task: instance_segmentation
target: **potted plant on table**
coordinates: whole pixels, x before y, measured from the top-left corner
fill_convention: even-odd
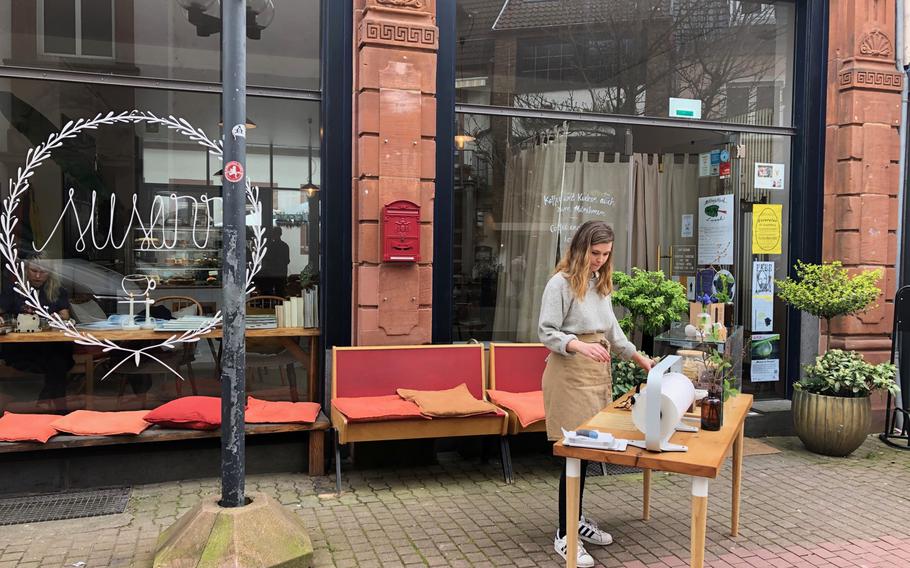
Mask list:
[[[618,322],[624,332],[632,339],[636,332],[641,332],[642,336],[640,347],[647,353],[653,353],[653,337],[669,328],[671,323],[682,319],[688,308],[685,289],[682,284],[666,278],[662,271],[648,271],[633,267],[631,276],[620,271],[614,272],[613,279],[614,286],[613,299],[614,303],[627,309],[629,313]]]
[[[832,320],[837,317],[856,314],[869,309],[881,293],[877,284],[881,277],[880,270],[865,270],[852,277],[839,261],[817,264],[796,263],[797,278],[777,282],[779,298],[795,308],[825,320],[828,333],[825,353],[817,358],[816,363],[805,367],[805,377],[795,384],[792,411],[796,433],[809,451],[832,456],[847,456],[862,444],[871,427],[871,392],[878,389],[896,391],[895,367],[888,363],[877,365],[867,363],[860,353],[830,348]]]

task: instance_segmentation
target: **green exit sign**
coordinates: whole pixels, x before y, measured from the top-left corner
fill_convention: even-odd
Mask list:
[[[701,119],[702,115],[702,103],[699,99],[669,98],[669,117],[674,118]]]

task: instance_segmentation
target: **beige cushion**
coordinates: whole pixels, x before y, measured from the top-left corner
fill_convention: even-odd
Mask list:
[[[466,384],[462,383],[458,386],[449,390],[427,391],[404,389],[397,389],[397,394],[404,399],[414,402],[421,410],[422,414],[433,417],[452,417],[467,416],[491,413],[497,413],[498,409],[495,405],[485,401],[476,399],[467,388]]]

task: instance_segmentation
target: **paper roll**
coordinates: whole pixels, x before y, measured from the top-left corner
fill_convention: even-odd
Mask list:
[[[660,440],[667,440],[673,433],[675,428],[680,422],[685,413],[695,400],[695,389],[691,380],[681,373],[671,372],[664,375],[662,380],[660,412]],[[632,415],[633,423],[638,430],[646,434],[646,421],[647,410],[646,397],[643,393],[637,397],[632,409]]]

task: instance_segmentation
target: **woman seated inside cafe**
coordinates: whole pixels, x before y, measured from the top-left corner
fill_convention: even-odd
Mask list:
[[[68,372],[74,366],[73,353],[73,342],[5,343],[0,353],[7,365],[24,372],[44,374],[44,385],[38,396],[39,410],[48,411],[66,412],[66,392]],[[37,290],[40,303],[51,313],[57,313],[65,320],[70,318],[70,308],[69,295],[66,289],[62,287],[57,276],[46,267],[38,255],[26,260],[26,276],[32,287]],[[0,312],[3,318],[15,320],[18,315],[32,313],[23,296],[15,292],[11,283],[7,282],[0,297]]]

